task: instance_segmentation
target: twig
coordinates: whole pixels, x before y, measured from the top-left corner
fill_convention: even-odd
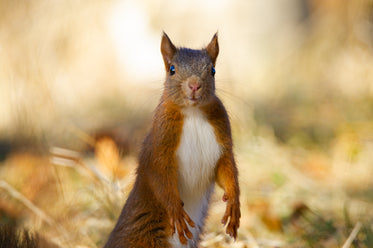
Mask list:
[[[259,247],[263,246],[268,247],[284,247],[286,245],[285,242],[278,240],[261,239],[257,239],[256,241]]]
[[[349,236],[342,247],[343,248],[349,248],[351,245],[353,241],[356,237],[362,226],[361,222],[357,222],[350,234]]]
[[[54,226],[54,221],[48,216],[40,209],[36,206],[29,200],[14,188],[6,182],[2,180],[0,180],[0,188],[2,188],[4,189],[12,195],[13,197],[21,202],[33,212],[43,220],[51,226]]]
[[[0,188],[2,188],[7,191],[10,195],[21,202],[34,213],[38,216],[49,225],[56,228],[64,237],[67,241],[69,236],[67,231],[63,227],[58,224],[50,217],[19,192],[13,187],[5,181],[4,180],[0,180]]]

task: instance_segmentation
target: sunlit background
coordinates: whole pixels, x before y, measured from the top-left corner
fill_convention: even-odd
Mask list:
[[[216,68],[217,93],[228,109],[232,123],[236,156],[240,172],[241,196],[243,217],[238,239],[235,244],[225,236],[220,222],[225,206],[220,200],[222,191],[216,190],[201,247],[343,247],[373,247],[373,0],[225,0],[189,1],[143,0],[139,1],[99,0],[86,1],[0,0],[0,223],[23,226],[41,233],[47,241],[65,247],[102,247],[118,216],[133,181],[137,154],[143,137],[149,127],[153,111],[161,95],[165,75],[160,49],[161,34],[165,31],[175,45],[202,49],[218,31],[220,50]]]

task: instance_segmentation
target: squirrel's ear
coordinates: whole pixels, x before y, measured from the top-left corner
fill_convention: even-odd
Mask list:
[[[218,37],[216,32],[215,34],[210,42],[206,48],[207,53],[209,54],[214,65],[215,65],[216,59],[218,55],[219,52]]]
[[[161,51],[166,68],[166,70],[168,70],[171,64],[171,61],[174,56],[176,52],[176,47],[174,46],[169,38],[165,32],[163,32],[163,34],[161,44]]]

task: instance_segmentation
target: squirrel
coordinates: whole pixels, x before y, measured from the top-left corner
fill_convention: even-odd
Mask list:
[[[132,190],[123,208],[119,218],[104,248],[168,248],[185,247],[194,248],[198,247],[209,205],[210,198],[216,182],[224,190],[223,201],[227,202],[226,210],[221,221],[226,227],[226,233],[236,239],[240,221],[240,209],[238,173],[233,154],[231,131],[228,115],[221,101],[215,94],[215,65],[219,50],[217,33],[215,34],[206,48],[199,50],[184,48],[176,48],[172,43],[167,34],[163,33],[161,44],[161,50],[167,74],[160,102],[155,111],[151,128],[144,141],[139,156],[139,162],[136,179]],[[0,228],[0,247],[40,248],[49,246],[43,246],[39,238],[26,231],[18,235],[10,226]]]
[[[214,188],[215,181],[224,191],[223,200],[227,203],[226,210],[221,222],[226,226],[226,233],[236,239],[241,215],[240,211],[238,173],[232,148],[232,140],[230,123],[227,112],[221,101],[215,94],[215,64],[219,52],[218,37],[216,33],[206,48],[199,50],[175,47],[166,33],[162,34],[161,51],[166,71],[166,76],[163,93],[153,116],[152,126],[143,143],[140,152],[136,180],[117,222],[104,248],[135,247],[198,247],[209,205],[209,200]]]

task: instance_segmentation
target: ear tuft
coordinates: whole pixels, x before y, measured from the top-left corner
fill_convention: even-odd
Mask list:
[[[217,57],[219,52],[218,37],[217,33],[215,33],[215,34],[210,42],[206,48],[206,50],[209,55],[210,56],[213,63],[215,65]]]
[[[169,38],[165,32],[163,32],[163,34],[161,42],[161,51],[165,65],[167,71],[168,70],[171,64],[171,61],[174,56],[176,52],[176,47],[174,46]]]

